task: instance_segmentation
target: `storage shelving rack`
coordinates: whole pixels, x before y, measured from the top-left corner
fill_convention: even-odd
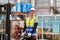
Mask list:
[[[6,37],[3,36],[2,39],[0,39],[1,40],[10,40],[10,18],[11,10],[11,6],[13,6],[13,4],[7,3],[6,4],[0,5],[1,11],[0,9],[0,14],[5,15],[6,15],[6,20],[5,21],[6,23],[5,28],[5,32],[4,32],[3,33],[4,36],[4,33],[5,33],[5,36],[8,36]],[[4,11],[1,9],[4,8]],[[3,32],[4,30],[3,28]],[[8,39],[6,39],[6,38],[7,38]]]
[[[43,18],[47,16],[47,17],[53,17],[54,16],[56,21],[57,16],[60,16],[60,14],[55,14],[53,13],[53,10],[51,10],[53,6],[55,8],[59,9],[60,7],[59,5],[58,6],[56,5],[58,3],[57,0],[52,0],[53,2],[52,2],[52,6],[51,6],[51,3],[50,0],[38,0],[38,1],[36,0],[36,2],[35,2],[36,14],[37,14],[37,19],[39,16],[42,17],[42,20],[43,20]],[[45,37],[43,36],[44,34],[50,34],[53,35],[53,37],[52,40],[54,40],[54,39],[56,40],[55,38],[57,37],[55,36],[55,38],[54,38],[54,35],[60,35],[60,32],[59,33],[54,33],[54,32],[43,32],[43,27],[45,27],[43,26],[43,21],[42,21],[42,26],[38,26],[37,29],[38,30],[38,28],[40,28],[41,27],[42,28],[42,33],[39,33],[42,34],[42,38],[40,39],[37,38],[38,40],[45,40],[43,37]],[[58,40],[60,40],[59,37]],[[37,33],[38,34],[38,32]],[[37,36],[38,37],[38,35]],[[46,13],[47,13],[47,14]],[[41,21],[41,20],[40,20]],[[40,30],[41,31],[41,30]],[[47,39],[46,40],[47,40]]]

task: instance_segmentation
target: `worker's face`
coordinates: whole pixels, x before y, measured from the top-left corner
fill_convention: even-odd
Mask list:
[[[33,16],[35,12],[36,11],[31,10],[30,13],[31,16]]]

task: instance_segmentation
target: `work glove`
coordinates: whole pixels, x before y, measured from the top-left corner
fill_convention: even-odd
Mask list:
[[[25,32],[23,32],[22,35],[23,37],[25,34]]]
[[[28,35],[30,38],[32,34],[30,33],[28,33]]]

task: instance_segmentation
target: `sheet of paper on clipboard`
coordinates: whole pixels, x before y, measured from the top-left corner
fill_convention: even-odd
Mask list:
[[[20,27],[23,28],[24,28],[24,21],[20,21]]]

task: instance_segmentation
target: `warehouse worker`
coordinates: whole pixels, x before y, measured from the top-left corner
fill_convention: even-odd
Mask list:
[[[34,16],[35,14],[34,15],[35,11],[35,10],[36,9],[32,8],[30,10],[30,17],[29,15],[26,19],[26,24],[25,28],[26,30],[26,34],[31,38],[25,39],[28,40],[33,40],[35,39],[31,37],[31,35],[35,35],[36,33],[37,21],[35,24],[36,17]]]

